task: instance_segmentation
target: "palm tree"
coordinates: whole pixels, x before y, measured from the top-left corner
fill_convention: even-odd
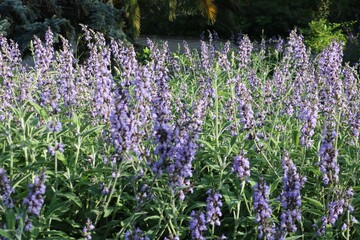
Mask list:
[[[170,0],[160,1],[158,0],[159,4],[165,2],[168,6],[169,11],[168,14],[170,22],[176,20],[176,13],[178,5],[185,6],[189,8],[194,9],[200,11],[201,15],[208,20],[209,24],[214,24],[216,20],[217,8],[215,4],[215,0]],[[148,0],[127,0],[123,1],[115,0],[107,0],[108,3],[112,4],[117,7],[124,7],[126,17],[128,21],[130,31],[133,36],[136,37],[140,34],[140,30],[141,26],[140,21],[141,17],[140,12],[140,5],[146,3]]]

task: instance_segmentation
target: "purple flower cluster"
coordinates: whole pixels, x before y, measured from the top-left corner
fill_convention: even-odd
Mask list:
[[[53,120],[49,121],[47,124],[47,128],[46,126],[47,130],[48,130],[53,133],[59,133],[62,129],[62,125],[60,121],[58,120],[51,121]]]
[[[244,83],[240,82],[239,82],[236,90],[238,98],[239,107],[238,107],[240,115],[240,123],[241,123],[244,130],[249,130],[253,128],[255,123],[254,122],[254,113],[251,104],[252,99],[251,94],[246,87]]]
[[[235,157],[234,158],[232,169],[232,172],[235,172],[240,179],[242,180],[248,177],[250,177],[250,166],[249,161],[246,157],[246,151],[242,151],[240,154]]]
[[[222,215],[221,209],[222,205],[222,200],[221,202],[222,196],[222,195],[218,193],[211,189],[210,188],[207,192],[208,196],[206,200],[207,204],[206,213],[206,218],[207,222],[211,224],[212,226],[216,225],[219,226],[221,225],[219,217],[223,216]]]
[[[14,101],[14,96],[15,86],[14,82],[12,78],[16,70],[20,68],[21,56],[17,45],[12,40],[9,44],[6,38],[0,35],[0,75],[2,79],[0,87],[0,101],[1,99],[0,111],[2,108],[5,113]]]
[[[34,41],[35,59],[35,67],[37,71],[37,87],[40,92],[40,97],[39,101],[42,106],[50,107],[55,112],[59,111],[58,107],[60,96],[56,85],[56,81],[55,77],[51,75],[51,71],[54,60],[53,34],[50,28],[46,31],[45,40],[45,46],[42,42],[39,37],[35,37]]]
[[[6,173],[6,170],[0,168],[0,195],[5,208],[13,208],[13,201],[11,197],[11,195],[14,191],[14,190],[11,185]]]
[[[93,224],[92,225],[92,221],[88,218],[86,224],[86,226],[84,226],[83,231],[82,233],[85,240],[91,240],[92,238],[91,233],[94,229],[95,228]]]
[[[335,147],[335,142],[337,135],[336,131],[331,128],[333,127],[329,126],[325,126],[325,128],[323,134],[323,138],[320,146],[319,153],[320,160],[319,164],[320,170],[323,176],[323,182],[326,186],[327,185],[331,183],[337,183],[339,179],[339,172],[340,170],[339,165],[337,162],[338,151]],[[326,124],[330,125],[332,124],[328,123]]]
[[[115,111],[112,112],[110,116],[111,129],[110,130],[112,139],[115,146],[117,152],[125,157],[123,153],[127,154],[131,151],[139,153],[137,141],[135,139],[137,132],[137,125],[134,112],[131,109],[130,100],[130,96],[127,90],[120,87],[115,91]]]
[[[144,234],[144,232],[139,229],[141,228],[136,228],[135,232],[134,233],[130,230],[126,231],[124,236],[124,240],[150,240],[150,238]]]
[[[254,207],[256,214],[256,223],[258,223],[259,224],[258,229],[258,238],[261,239],[265,238],[269,240],[275,239],[274,234],[275,236],[275,227],[273,223],[271,222],[271,218],[272,210],[269,204],[269,196],[270,192],[269,188],[266,184],[262,178],[261,177],[260,181],[255,184],[253,188],[254,190],[253,199],[254,203]]]
[[[28,231],[32,228],[32,221],[29,217],[36,216],[40,216],[40,212],[44,203],[44,198],[43,198],[45,193],[46,187],[44,183],[46,178],[45,171],[44,171],[40,173],[41,174],[37,176],[36,175],[33,183],[28,186],[30,190],[27,197],[23,199],[23,205],[28,208],[27,209],[26,221],[25,230]]]
[[[228,56],[230,49],[230,41],[226,42],[223,48],[223,51],[218,53],[218,61],[220,68],[226,71],[230,71],[231,63],[229,61]]]
[[[343,70],[344,82],[344,93],[346,100],[346,107],[347,105],[346,114],[347,118],[350,129],[350,133],[353,138],[352,142],[359,142],[360,140],[360,100],[358,92],[359,91],[359,87],[357,82],[356,75],[355,71],[350,66],[346,65]]]
[[[133,46],[132,45],[128,46],[124,46],[126,45],[121,41],[116,41],[112,38],[110,43],[111,51],[111,52],[116,64],[121,68],[119,70],[121,74],[121,84],[124,85],[122,84],[128,85],[134,77],[135,76],[138,69],[138,63],[136,59],[136,54]]]
[[[300,131],[301,132],[300,143],[307,148],[309,148],[312,146],[313,142],[312,138],[315,132],[315,129],[317,124],[317,120],[319,112],[318,101],[318,96],[316,91],[313,95],[313,93],[308,93],[306,98],[301,105],[301,109],[299,112],[299,116],[298,116],[302,123],[302,125]]]
[[[203,232],[207,230],[206,224],[206,220],[205,215],[203,212],[199,211],[192,211],[190,215],[191,217],[191,219],[189,225],[190,225],[191,237],[193,239],[199,240],[203,240],[207,239],[203,236]]]
[[[55,143],[55,147],[51,146],[53,145],[48,146],[48,152],[51,156],[55,156],[57,150],[58,151],[62,153],[64,152],[64,149],[65,145],[60,142],[56,141]]]
[[[351,204],[352,199],[354,194],[352,188],[348,188],[343,194],[340,194],[338,200],[333,201],[328,204],[328,213],[321,218],[322,225],[321,223],[320,229],[319,227],[316,234],[320,235],[324,235],[326,230],[326,224],[330,224],[334,227],[337,221],[346,211],[350,212],[350,213],[354,211],[354,209],[352,205]],[[356,223],[358,221],[353,217],[351,220],[352,223]]]
[[[77,89],[75,86],[74,78],[75,70],[74,68],[75,58],[68,42],[68,40],[61,36],[61,38],[63,45],[63,50],[60,51],[57,61],[58,61],[57,68],[58,72],[58,76],[59,94],[63,98],[64,108],[69,108],[76,104],[76,95],[78,94]]]
[[[108,123],[110,114],[113,110],[114,106],[114,99],[112,91],[114,83],[110,69],[111,64],[110,59],[111,56],[109,46],[107,46],[104,35],[98,32],[95,32],[89,29],[84,25],[81,26],[85,34],[85,38],[88,46],[90,50],[90,55],[87,61],[87,70],[91,77],[92,77],[91,81],[94,81],[93,86],[94,90],[93,94],[91,112],[95,122],[99,121],[101,122]]]
[[[253,49],[253,45],[251,42],[251,41],[247,35],[244,35],[240,37],[238,41],[238,49],[239,63],[239,67],[240,69],[245,68],[250,64],[251,60],[251,58],[250,57]]]
[[[298,174],[296,166],[290,158],[288,153],[286,152],[283,159],[282,163],[284,171],[283,182],[284,184],[282,192],[279,198],[282,206],[283,210],[280,217],[281,220],[280,225],[280,229],[285,232],[296,232],[297,228],[296,223],[301,221],[301,205],[302,205],[300,189],[305,183],[307,177],[302,177]]]
[[[192,162],[195,158],[197,147],[197,141],[199,136],[205,115],[207,103],[205,99],[199,99],[192,105],[192,112],[180,103],[178,105],[182,109],[179,109],[179,117],[176,122],[176,125],[173,132],[173,140],[171,148],[169,152],[169,162],[167,165],[166,170],[170,177],[170,186],[182,188],[179,193],[181,201],[185,199],[184,186],[189,187],[190,183],[189,178],[192,177]],[[192,193],[192,187],[188,190]]]
[[[320,96],[320,102],[322,102],[321,109],[323,111],[326,113],[328,118],[333,118],[335,113],[337,112],[337,109],[342,110],[345,108],[345,100],[343,94],[343,82],[341,78],[341,71],[342,59],[343,55],[342,44],[334,41],[320,54],[318,61],[317,80],[322,87],[319,94]]]
[[[162,52],[157,51],[153,52],[154,58],[158,60],[154,67],[156,87],[156,94],[152,100],[153,108],[152,113],[152,117],[154,120],[154,138],[156,146],[155,150],[155,154],[159,156],[158,161],[154,163],[152,169],[154,173],[158,174],[162,174],[162,169],[165,162],[170,155],[170,151],[172,147],[173,135],[174,128],[171,124],[172,117],[171,112],[171,94],[169,90],[168,83],[169,78],[168,75],[168,69],[165,62],[167,53],[167,46],[165,46]]]

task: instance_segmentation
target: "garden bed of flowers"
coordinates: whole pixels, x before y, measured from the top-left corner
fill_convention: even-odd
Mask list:
[[[294,30],[286,41],[279,39],[276,45],[261,44],[257,49],[246,35],[240,36],[236,45],[219,44],[210,37],[208,41],[201,41],[201,50],[190,50],[184,41],[184,53],[170,52],[166,43],[159,46],[148,40],[149,55],[139,61],[132,45],[113,40],[106,41],[103,35],[83,26],[84,37],[89,51],[77,59],[67,40],[60,36],[61,50],[54,51],[54,37],[49,29],[43,42],[36,36],[32,43],[34,66],[23,65],[16,43],[0,36],[0,239],[173,239],[359,239],[360,177],[360,79],[356,67],[342,61],[342,43],[334,42],[318,55],[311,54],[304,44],[302,36]]]

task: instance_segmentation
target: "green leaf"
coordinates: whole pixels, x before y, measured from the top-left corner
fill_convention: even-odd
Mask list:
[[[205,147],[207,147],[213,152],[215,152],[215,148],[211,145],[212,144],[204,140],[199,139],[198,142],[202,143],[203,144],[207,146]]]
[[[317,200],[307,197],[303,197],[303,200],[307,201],[313,205],[321,209],[325,208],[324,207],[322,203]]]
[[[15,230],[15,214],[13,210],[11,209],[6,211],[6,222],[7,226],[6,224],[7,229]]]
[[[49,117],[49,116],[46,110],[36,103],[31,101],[29,101],[29,104],[33,106],[40,116],[44,118],[44,119],[48,119]]]
[[[104,211],[104,218],[108,217],[113,211],[113,208],[105,208]]]
[[[14,234],[15,232],[14,230],[10,230],[0,229],[0,236],[1,236],[7,239],[13,239]]]
[[[65,197],[69,200],[74,203],[80,208],[82,208],[82,203],[80,199],[73,193],[58,193],[59,196],[61,196]]]

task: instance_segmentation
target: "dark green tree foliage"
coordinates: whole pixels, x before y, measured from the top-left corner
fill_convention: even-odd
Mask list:
[[[69,39],[75,40],[80,30],[80,23],[85,24],[97,31],[103,32],[106,36],[118,39],[124,39],[125,35],[123,31],[123,15],[121,10],[101,1],[87,0],[0,0],[0,32],[10,38],[14,39],[19,45],[21,50],[24,52],[28,49],[30,40],[36,35],[43,37],[49,26],[56,35],[60,34]]]

